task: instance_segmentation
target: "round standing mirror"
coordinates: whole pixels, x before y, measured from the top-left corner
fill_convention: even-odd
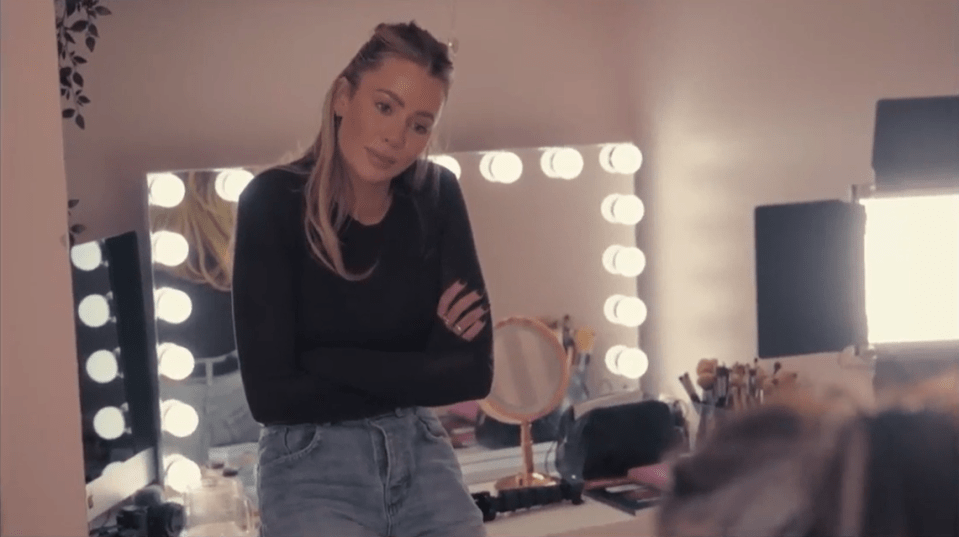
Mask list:
[[[494,377],[490,395],[479,403],[483,411],[493,418],[501,422],[520,426],[521,445],[524,459],[523,472],[500,480],[495,484],[498,490],[544,486],[556,484],[557,480],[535,472],[533,463],[531,422],[552,412],[562,401],[568,388],[570,377],[570,366],[567,355],[557,334],[542,322],[532,318],[512,317],[499,321],[494,327]]]

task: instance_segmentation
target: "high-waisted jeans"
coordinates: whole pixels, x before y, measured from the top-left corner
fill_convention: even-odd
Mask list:
[[[463,481],[462,474],[450,441],[437,417],[428,408],[409,408],[376,417],[327,425],[271,425],[263,428],[260,435],[257,480],[262,537],[486,537],[482,516]]]

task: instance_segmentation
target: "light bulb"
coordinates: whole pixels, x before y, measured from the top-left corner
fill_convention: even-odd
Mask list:
[[[635,225],[642,220],[645,211],[644,205],[640,199],[634,195],[612,194],[604,199],[601,205],[601,211],[604,217],[608,222],[616,224]]]
[[[637,327],[645,321],[648,312],[645,304],[639,298],[622,295],[613,295],[607,299],[604,305],[604,312],[606,317],[610,322],[630,327]]]
[[[481,174],[489,181],[507,184],[511,184],[517,181],[522,174],[523,169],[522,160],[515,153],[504,151],[486,153],[481,160],[480,165]]]
[[[70,255],[72,263],[78,268],[85,271],[91,271],[97,269],[103,262],[101,246],[98,242],[88,242],[71,248]]]
[[[198,464],[184,456],[180,454],[173,454],[164,457],[164,465],[165,477],[164,482],[172,489],[181,494],[185,494],[191,489],[200,485],[202,478],[202,473]]]
[[[81,320],[84,324],[93,328],[99,328],[106,324],[110,319],[110,306],[108,300],[104,295],[96,294],[92,294],[82,299],[78,307],[78,314]]]
[[[149,200],[150,204],[168,208],[174,207],[181,203],[185,195],[185,186],[183,182],[177,175],[170,173],[157,173],[153,174],[148,174]]]
[[[447,155],[434,155],[427,158],[434,163],[446,168],[452,172],[458,180],[461,178],[461,168],[459,163],[454,157]]]
[[[243,191],[255,176],[249,171],[242,169],[228,169],[220,172],[217,176],[214,184],[216,193],[224,200],[232,202],[238,202],[239,198]]]
[[[119,368],[117,358],[115,354],[108,350],[102,349],[94,352],[87,358],[85,369],[90,378],[99,383],[104,384],[111,382],[118,376]]]
[[[642,251],[634,247],[627,247],[619,245],[612,245],[605,250],[603,257],[603,264],[607,271],[613,274],[629,277],[635,277],[642,273],[646,264],[646,258]]]
[[[115,473],[122,469],[123,466],[121,462],[116,461],[110,463],[105,466],[101,473],[101,475],[105,477]]]
[[[604,361],[607,368],[613,374],[619,375],[619,372],[617,360],[620,352],[627,348],[623,345],[615,345],[607,350]]]
[[[187,258],[189,251],[189,245],[185,237],[178,233],[162,230],[152,234],[153,258],[157,262],[167,266],[174,267],[184,262]]]
[[[123,413],[121,409],[116,407],[105,407],[99,410],[94,417],[93,424],[95,432],[101,437],[107,440],[114,440],[120,437],[124,433],[125,427],[125,421]]]
[[[173,435],[180,438],[184,438],[192,434],[196,429],[199,422],[199,418],[195,409],[191,406],[178,400],[172,399],[161,402],[160,411],[163,429]]]
[[[182,380],[186,378],[194,371],[195,365],[195,359],[192,353],[187,349],[181,346],[169,342],[158,345],[158,369],[160,374],[172,380]]]
[[[167,322],[174,324],[178,324],[183,322],[188,319],[192,312],[192,303],[188,295],[182,291],[168,287],[164,287],[155,291],[155,301],[156,313],[159,318]]]
[[[644,375],[648,368],[649,364],[647,355],[641,350],[637,348],[627,348],[618,354],[617,365],[620,375],[633,380],[638,379]]]
[[[584,162],[581,154],[576,149],[568,148],[552,148],[545,150],[541,158],[541,166],[544,172],[548,177],[569,180],[573,179],[579,176],[583,170]]]
[[[633,144],[630,143],[626,144],[608,144],[601,149],[600,154],[600,163],[603,169],[609,173],[624,174],[630,175],[636,173],[640,168],[642,164],[642,152]]]

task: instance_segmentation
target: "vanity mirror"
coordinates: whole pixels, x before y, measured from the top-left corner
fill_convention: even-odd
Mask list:
[[[532,422],[554,410],[564,400],[569,384],[571,364],[561,342],[545,324],[535,319],[512,317],[497,322],[494,328],[494,377],[490,395],[479,403],[482,409],[491,417],[501,422],[520,425],[520,439],[523,456],[523,471],[519,474],[501,479],[496,484],[497,489],[529,488],[557,484],[557,479],[535,472],[533,453]]]
[[[141,488],[156,481],[158,427],[156,383],[151,379],[156,369],[143,301],[137,234],[132,232],[74,245],[70,250],[75,319],[82,422],[82,435],[88,523]]]
[[[533,410],[507,406],[508,397],[435,409],[453,439],[468,484],[502,478],[529,463],[546,471],[550,442],[484,446],[475,440],[476,421],[480,416],[513,426],[521,424],[523,411],[530,422],[552,411],[565,398],[570,378],[575,378],[591,398],[618,392],[638,392],[638,379],[646,369],[646,357],[639,348],[637,327],[645,320],[645,305],[637,296],[636,278],[646,261],[636,246],[636,224],[643,218],[643,203],[634,195],[633,174],[641,163],[641,153],[634,145],[617,143],[555,148],[537,148],[445,154],[429,157],[457,174],[467,202],[473,231],[496,321],[513,317],[567,319],[562,327],[536,322],[535,334],[548,335],[550,342],[538,350],[537,359],[557,366],[552,370],[523,369],[544,387],[542,406]],[[229,288],[230,250],[237,198],[260,166],[148,173],[161,399],[164,403],[163,451],[168,483],[177,488],[200,474],[197,466],[214,459],[235,467],[251,483],[259,429],[247,407],[234,350]],[[497,344],[497,385],[506,386],[514,364],[499,365],[531,321],[502,321],[503,341]],[[589,348],[576,344],[575,339],[589,340]],[[567,368],[575,360],[580,365],[572,372]]]

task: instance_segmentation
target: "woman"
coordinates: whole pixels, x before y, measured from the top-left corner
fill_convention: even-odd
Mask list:
[[[451,86],[452,66],[446,46],[412,23],[380,26],[333,83],[325,99],[321,132],[304,156],[290,165],[267,170],[252,180],[239,199],[233,282],[234,320],[242,376],[253,417],[264,425],[260,438],[258,486],[263,537],[332,536],[485,536],[481,515],[464,484],[452,446],[436,416],[427,408],[486,397],[492,384],[492,333],[488,301],[464,201],[455,176],[423,158]]]
[[[172,443],[179,452],[200,463],[208,462],[210,447],[256,441],[260,427],[251,414],[244,394],[236,354],[230,288],[232,276],[232,240],[235,223],[235,205],[218,195],[215,187],[216,171],[190,171],[185,174],[186,195],[181,203],[172,208],[150,207],[151,229],[175,232],[186,238],[190,247],[185,261],[173,267],[155,264],[154,283],[156,288],[170,287],[186,292],[192,301],[192,313],[184,322],[176,324],[157,322],[158,336],[161,343],[172,343],[187,348],[195,355],[197,366],[187,379],[177,381],[161,378],[161,397],[175,399],[191,405],[197,410],[199,421],[196,432],[185,438],[171,438]]]

